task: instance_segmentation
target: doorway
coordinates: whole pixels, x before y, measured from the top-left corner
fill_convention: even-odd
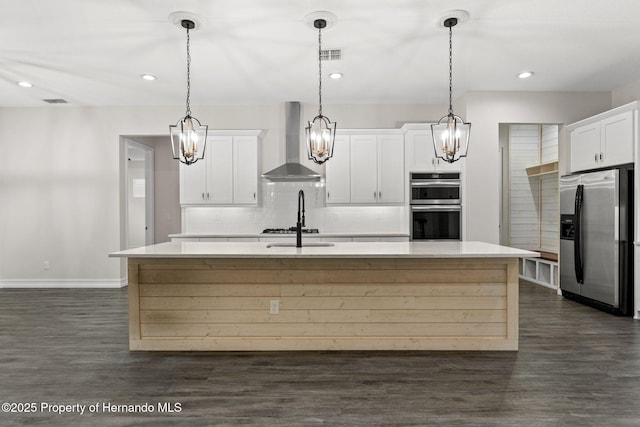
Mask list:
[[[501,179],[500,244],[508,246],[542,252],[556,257],[559,249],[559,178],[558,174],[559,124],[500,124],[499,133],[501,160]]]
[[[125,177],[126,185],[126,248],[129,249],[154,244],[154,148],[126,139]]]

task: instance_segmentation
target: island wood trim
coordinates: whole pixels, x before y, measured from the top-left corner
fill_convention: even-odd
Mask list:
[[[292,259],[204,259],[140,259],[130,258],[129,263],[130,350],[200,350],[217,351],[290,350],[518,350],[518,258],[433,259],[406,258]],[[271,300],[279,300],[280,314],[269,314]]]
[[[138,276],[139,268],[139,264],[135,263],[129,262],[128,267],[128,282],[129,316],[129,332],[130,342],[139,342],[141,338],[140,331],[140,309]]]

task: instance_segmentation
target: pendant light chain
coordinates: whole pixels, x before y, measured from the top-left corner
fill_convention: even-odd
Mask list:
[[[190,50],[190,38],[189,27],[186,28],[187,32],[187,86],[186,109],[186,116],[191,116],[190,103],[190,65],[191,61]]]
[[[336,123],[331,121],[328,117],[323,116],[322,103],[322,61],[323,57],[322,42],[322,29],[327,27],[328,24],[326,19],[317,17],[318,15],[326,17],[334,16],[328,12],[315,12],[316,19],[307,22],[313,23],[313,27],[318,30],[317,40],[318,70],[318,115],[309,122],[305,129],[307,151],[308,159],[313,161],[317,164],[323,164],[333,156],[335,139]]]
[[[187,18],[188,12],[175,12],[180,18],[184,18],[179,21],[179,25],[186,30],[186,57],[187,89],[185,105],[186,109],[185,116],[179,119],[177,123],[169,126],[173,158],[188,166],[200,160],[204,159],[207,139],[208,125],[201,123],[197,118],[192,116],[190,105],[191,81],[190,76],[191,66],[190,39],[190,31],[197,28],[196,21]]]
[[[449,114],[453,114],[452,103],[452,26],[449,26]]]
[[[453,113],[453,53],[452,28],[460,22],[458,17],[447,17],[442,23],[444,27],[449,29],[449,105],[448,114],[440,119],[437,123],[431,124],[431,128],[432,140],[435,156],[449,163],[453,163],[462,158],[467,156],[471,123],[465,122],[462,117],[458,116]],[[456,11],[457,14],[463,17],[468,16],[468,13],[464,11]]]
[[[322,116],[322,56],[321,37],[321,33],[322,29],[320,26],[318,29],[318,50],[319,72],[319,116]]]

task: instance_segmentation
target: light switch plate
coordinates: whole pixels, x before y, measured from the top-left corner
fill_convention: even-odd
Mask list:
[[[279,300],[271,300],[270,303],[270,314],[279,314]]]

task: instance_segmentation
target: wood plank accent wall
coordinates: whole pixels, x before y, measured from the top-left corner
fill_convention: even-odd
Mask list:
[[[469,260],[433,259],[319,259],[130,259],[130,349],[135,350],[426,350],[516,350],[518,334],[518,276],[517,259],[473,259]],[[279,304],[279,314],[270,314],[270,305],[276,299]]]
[[[510,161],[510,186],[509,190],[510,216],[510,244],[514,247],[536,251],[540,250],[557,254],[559,250],[559,181],[558,172],[534,177],[527,176],[526,168],[558,160],[558,125],[535,125],[509,125]]]
[[[559,253],[560,218],[559,209],[559,173],[540,176],[540,249],[557,254]],[[558,125],[541,125],[541,163],[548,163],[558,160],[558,149],[559,145],[558,138],[559,129]]]
[[[510,241],[512,246],[523,249],[532,250],[538,250],[540,246],[539,188],[539,180],[529,178],[526,172],[526,168],[540,163],[540,125],[511,125],[509,129],[510,156]]]

